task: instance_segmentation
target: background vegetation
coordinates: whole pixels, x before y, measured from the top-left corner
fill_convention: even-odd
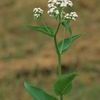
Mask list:
[[[52,43],[51,39],[41,34],[32,32],[31,30],[27,28],[28,23],[29,24],[38,24],[33,22],[32,10],[35,7],[41,6],[42,8],[47,9],[47,0],[1,0],[0,5],[0,100],[31,100],[31,98],[26,92],[24,89],[23,85],[23,81],[28,79],[29,80],[33,83],[40,87],[45,87],[48,91],[52,91],[51,88],[54,81],[56,77],[55,73],[56,63],[56,54],[55,56],[53,41]],[[100,45],[100,8],[99,3],[100,5],[100,0],[73,0],[75,3],[75,8],[79,16],[78,20],[72,24],[74,32],[77,34],[78,33],[83,33],[83,36],[78,40],[64,57],[64,61],[63,59],[62,64],[63,73],[67,73],[71,71],[76,71],[80,74],[79,75],[75,81],[74,84],[73,91],[64,99],[73,100],[100,100]],[[45,23],[49,24],[55,27],[57,23],[52,19],[51,18],[50,20],[48,16],[45,16]],[[59,33],[58,39],[63,31],[62,29]],[[41,22],[37,23],[41,25]],[[50,93],[53,94],[53,92]]]

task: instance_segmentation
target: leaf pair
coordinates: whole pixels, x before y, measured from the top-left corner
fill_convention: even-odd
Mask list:
[[[60,42],[59,41],[58,47],[60,54],[61,54],[68,50],[70,47],[74,42],[74,41],[78,39],[81,35],[79,34],[80,35],[75,35],[65,39]]]
[[[51,27],[47,26],[30,26],[32,25],[28,26],[33,30],[35,31],[42,32],[42,33],[47,35],[51,37],[54,37],[55,33],[55,32]]]
[[[72,88],[72,82],[75,77],[76,77],[76,73],[71,73],[73,74],[63,75],[56,81],[56,82],[54,86],[54,90],[57,95],[60,96],[60,95],[64,95],[70,92]],[[43,90],[33,86],[29,83],[27,82],[24,83],[25,88],[29,94],[33,97],[34,100],[59,100],[53,96],[52,96],[48,94]]]
[[[61,54],[68,50],[75,40],[76,40],[80,37],[80,33],[79,35],[75,35],[70,37],[71,38],[67,38],[63,40],[58,44],[58,48],[60,53]],[[29,26],[32,30],[36,31],[41,32],[44,34],[45,34],[51,37],[54,37],[55,33],[55,32],[51,27],[47,26]],[[71,34],[72,34],[71,27],[70,29],[69,23],[66,22],[64,23],[65,22],[61,23],[68,29]]]

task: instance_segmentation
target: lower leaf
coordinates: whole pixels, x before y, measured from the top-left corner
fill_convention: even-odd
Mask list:
[[[56,98],[48,94],[43,90],[39,88],[33,86],[27,82],[24,82],[24,86],[26,90],[34,99],[35,100],[58,100]]]

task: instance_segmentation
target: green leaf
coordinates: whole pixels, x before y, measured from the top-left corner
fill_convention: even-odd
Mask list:
[[[72,73],[67,75],[62,75],[57,81],[54,86],[54,90],[57,95],[64,95],[70,92],[72,88],[72,82],[75,77],[76,77],[76,73]]]
[[[60,54],[61,54],[68,50],[74,42],[74,41],[78,39],[81,35],[79,34],[80,35],[75,35],[69,38],[67,38],[63,40],[58,43],[58,47]]]
[[[66,21],[63,21],[62,24],[68,32],[72,35],[72,31],[70,23],[70,20]]]
[[[43,90],[33,86],[27,82],[26,83],[25,81],[24,86],[27,91],[34,99],[35,100],[58,100],[56,98],[48,94],[44,91]]]
[[[30,26],[32,25],[28,26],[33,30],[35,31],[42,32],[42,33],[47,35],[51,37],[54,37],[55,32],[51,27],[47,26]]]

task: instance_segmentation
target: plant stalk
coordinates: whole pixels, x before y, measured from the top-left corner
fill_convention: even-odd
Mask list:
[[[63,96],[61,94],[60,99],[61,100],[63,100]]]
[[[54,42],[55,46],[57,55],[58,61],[57,69],[58,77],[60,77],[62,73],[61,66],[61,55],[58,49],[58,48],[57,44],[58,46],[57,41],[57,34],[59,30],[61,23],[59,22],[56,32],[55,31]],[[63,96],[61,94],[60,99],[61,100],[63,100]]]
[[[59,30],[60,26],[60,24],[59,22],[57,29],[55,33],[54,40],[54,42],[56,50],[58,62],[57,66],[57,70],[58,76],[61,76],[61,57],[60,53],[58,49],[58,48],[57,44],[58,46],[57,42],[57,34]]]

